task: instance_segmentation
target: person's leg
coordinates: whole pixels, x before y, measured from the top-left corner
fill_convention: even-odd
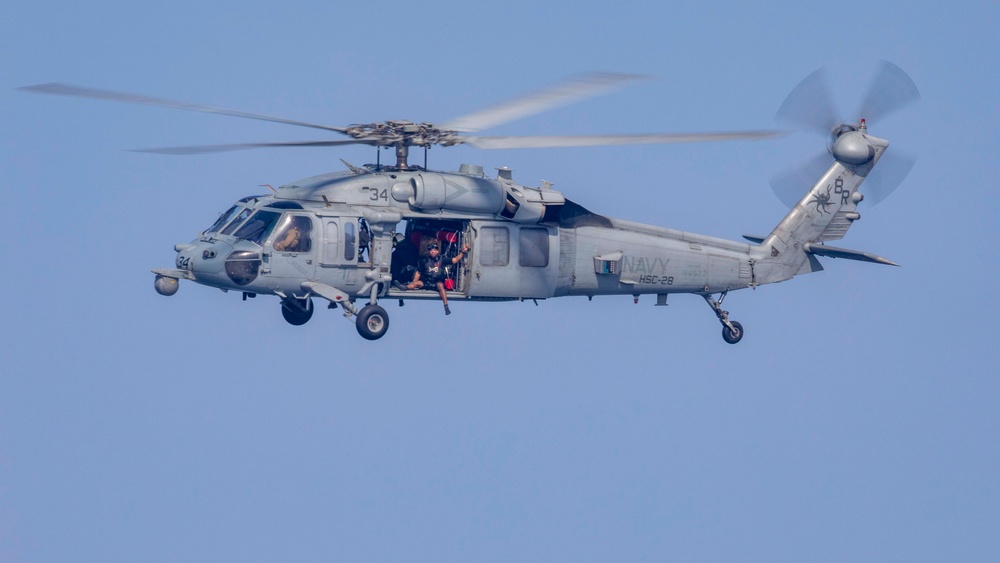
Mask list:
[[[436,286],[438,290],[440,296],[443,302],[446,315],[450,315],[450,309],[448,305],[447,295],[444,286],[443,282],[437,282]]]

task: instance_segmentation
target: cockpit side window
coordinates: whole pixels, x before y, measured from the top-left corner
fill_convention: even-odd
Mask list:
[[[262,210],[256,212],[246,221],[244,225],[237,230],[234,236],[238,238],[250,241],[260,245],[266,238],[277,222],[280,216],[278,212]]]
[[[228,226],[225,227],[221,234],[226,235],[230,235],[249,217],[253,210],[249,208],[242,208],[242,209],[234,220],[230,222]]]
[[[284,215],[275,232],[272,244],[275,250],[281,252],[300,253],[307,253],[311,251],[311,242],[312,222],[310,218],[305,215]]]

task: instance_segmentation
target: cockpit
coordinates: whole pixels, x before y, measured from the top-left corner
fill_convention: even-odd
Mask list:
[[[279,212],[261,209],[251,214],[239,227],[233,234],[237,239],[249,241],[261,245],[262,245],[282,214]]]
[[[253,213],[255,204],[265,196],[249,196],[243,198],[238,201],[225,212],[219,215],[215,222],[209,228],[202,232],[202,236],[210,236],[214,234],[225,234],[230,235]]]
[[[217,234],[232,236],[237,239],[249,241],[262,246],[278,225],[284,209],[302,209],[300,205],[290,202],[277,202],[265,208],[256,209],[251,205],[258,201],[259,197],[248,197],[239,201],[225,212],[207,229],[202,233],[202,237],[210,237]],[[303,218],[294,219],[287,215],[280,223],[277,241],[287,234],[289,230],[308,236],[308,232],[311,228],[311,222]],[[290,246],[293,241],[287,241],[284,246]]]
[[[229,280],[239,286],[246,286],[257,278],[266,259],[266,253],[261,254],[265,246],[285,256],[293,256],[310,253],[313,249],[314,223],[309,215],[302,213],[302,207],[295,202],[274,202],[262,207],[254,208],[255,201],[249,199],[237,203],[219,217],[215,223],[201,235],[202,245],[211,245],[211,251],[200,246],[185,252],[190,253],[193,270],[202,275],[211,273],[204,270],[213,268],[203,262],[218,253],[224,256],[224,271]]]

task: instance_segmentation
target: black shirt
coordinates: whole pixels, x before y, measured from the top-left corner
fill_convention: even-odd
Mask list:
[[[428,256],[420,260],[420,271],[421,275],[427,282],[434,283],[441,281],[446,277],[445,267],[449,264],[451,264],[451,260],[445,260],[443,256],[439,254],[437,258]]]

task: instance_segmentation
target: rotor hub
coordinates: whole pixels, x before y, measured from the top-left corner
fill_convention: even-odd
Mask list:
[[[858,165],[864,164],[872,160],[875,155],[875,148],[868,140],[865,134],[857,130],[851,130],[843,133],[837,136],[833,143],[831,151],[834,157],[839,161],[847,164]]]
[[[416,123],[406,120],[391,120],[391,121],[352,125],[346,128],[345,133],[358,140],[377,146],[417,146],[428,147],[438,144],[448,146],[460,143],[461,140],[455,131],[441,129],[430,123]]]

